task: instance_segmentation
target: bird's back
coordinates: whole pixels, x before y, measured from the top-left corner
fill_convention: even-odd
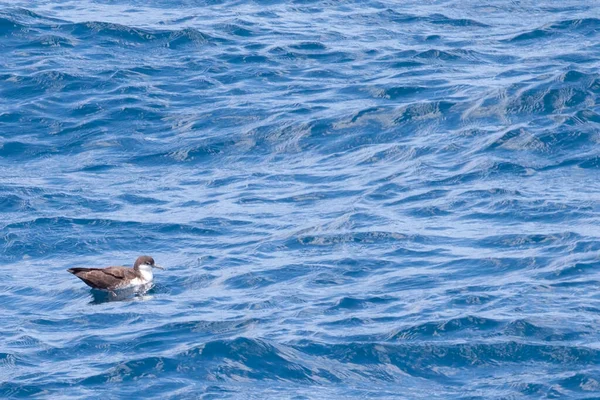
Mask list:
[[[126,286],[137,277],[137,275],[134,269],[125,267],[110,267],[106,268],[72,268],[67,270],[76,276],[89,286],[93,288],[107,290],[111,290]]]

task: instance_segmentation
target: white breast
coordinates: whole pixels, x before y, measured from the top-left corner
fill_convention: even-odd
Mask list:
[[[130,285],[143,285],[149,283],[153,280],[153,276],[152,267],[147,265],[140,265],[139,267],[140,277],[134,279],[130,281]]]

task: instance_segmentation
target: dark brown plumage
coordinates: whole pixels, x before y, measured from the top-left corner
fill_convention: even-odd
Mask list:
[[[112,290],[124,287],[133,284],[142,284],[150,282],[153,277],[151,268],[163,268],[155,264],[154,259],[148,256],[139,256],[136,261],[133,268],[119,266],[115,266],[104,268],[73,268],[66,270],[79,278],[90,287],[97,289]]]

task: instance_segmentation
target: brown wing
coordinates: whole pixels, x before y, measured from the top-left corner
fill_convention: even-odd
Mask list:
[[[92,288],[112,290],[124,285],[127,281],[136,277],[135,271],[131,268],[119,267],[109,267],[104,269],[96,268],[73,268],[68,270],[83,281]]]

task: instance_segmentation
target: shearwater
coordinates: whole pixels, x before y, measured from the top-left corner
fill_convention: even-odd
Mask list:
[[[79,278],[89,286],[95,289],[106,290],[112,291],[113,290],[132,286],[145,285],[153,281],[153,268],[165,269],[156,264],[153,258],[149,256],[139,256],[135,262],[133,268],[121,266],[113,266],[105,268],[73,268],[66,270]]]

